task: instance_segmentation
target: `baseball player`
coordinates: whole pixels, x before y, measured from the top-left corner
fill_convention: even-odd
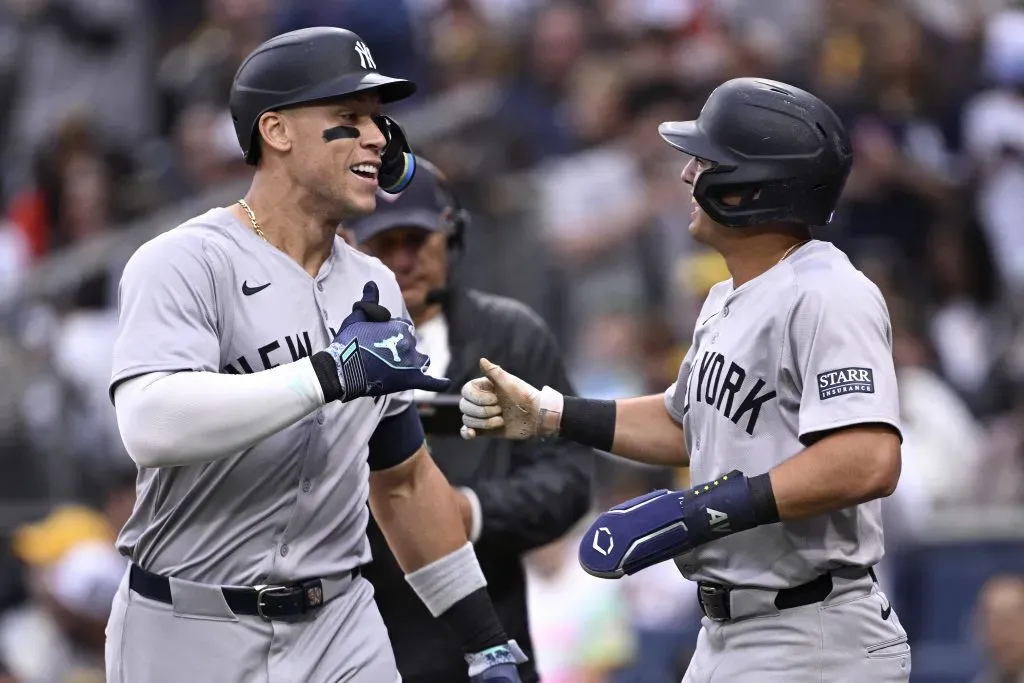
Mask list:
[[[696,121],[663,123],[658,130],[667,143],[691,156],[681,178],[693,188],[691,236],[722,254],[732,277],[710,290],[676,381],[664,394],[608,402],[565,396],[547,387],[537,389],[481,358],[482,377],[463,385],[463,437],[489,434],[517,439],[557,435],[640,462],[691,467],[692,488],[679,491],[658,490],[623,503],[599,516],[579,546],[579,562],[592,575],[614,579],[672,558],[684,577],[697,582],[704,622],[684,683],[842,683],[907,681],[912,663],[906,633],[874,578],[873,566],[883,555],[879,499],[892,493],[899,479],[901,434],[888,311],[879,290],[833,245],[812,238],[811,228],[829,223],[852,165],[850,141],[834,111],[813,95],[783,83],[747,77],[726,82],[711,94]]]
[[[431,460],[411,397],[413,389],[441,391],[450,381],[427,376],[428,358],[418,350],[395,278],[380,262],[349,247],[335,232],[340,220],[374,211],[377,188],[397,194],[409,183],[416,164],[398,124],[380,112],[380,105],[412,95],[414,84],[378,74],[371,50],[356,34],[337,28],[312,28],[279,35],[260,46],[239,66],[229,103],[243,157],[256,168],[250,191],[236,206],[213,209],[142,245],[125,267],[120,286],[119,323],[110,389],[124,443],[139,468],[138,502],[116,545],[132,562],[113,604],[107,635],[107,673],[110,683],[211,682],[389,683],[400,680],[383,622],[359,568],[371,559],[366,533],[369,504],[411,586],[433,615],[450,627],[466,654],[471,681],[519,683],[516,665],[524,658],[497,618],[450,486]]]

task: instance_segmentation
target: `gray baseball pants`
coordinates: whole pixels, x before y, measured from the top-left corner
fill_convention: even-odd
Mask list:
[[[833,590],[823,602],[779,611],[774,605],[775,591],[736,589],[731,595],[731,621],[718,623],[704,618],[693,657],[682,683],[897,683],[908,683],[911,670],[911,653],[906,634],[888,600],[869,576],[854,579],[833,578]]]
[[[114,599],[107,627],[106,666],[107,683],[401,683],[384,623],[373,599],[372,585],[358,576],[336,596],[313,613],[286,620],[267,621],[257,616],[239,616],[230,611],[218,587],[172,579],[173,606],[143,597],[129,589],[127,572]]]

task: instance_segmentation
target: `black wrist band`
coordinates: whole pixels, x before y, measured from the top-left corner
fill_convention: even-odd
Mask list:
[[[564,396],[559,435],[564,438],[609,453],[613,446],[616,416],[616,405],[614,401]]]
[[[337,365],[333,357],[327,351],[321,351],[313,354],[310,358],[312,365],[321,386],[326,403],[341,399],[343,395],[343,388],[339,377]]]
[[[779,514],[772,487],[769,472],[748,479],[755,521],[758,525],[774,523],[780,521]]]
[[[461,599],[440,615],[439,619],[446,623],[459,640],[465,654],[474,654],[501,645],[507,644],[509,640],[494,608],[486,588],[480,588]]]

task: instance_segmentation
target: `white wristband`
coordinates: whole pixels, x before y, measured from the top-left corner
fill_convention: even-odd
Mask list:
[[[563,408],[564,398],[562,394],[549,386],[545,385],[540,392],[537,429],[537,436],[544,438],[558,435]]]

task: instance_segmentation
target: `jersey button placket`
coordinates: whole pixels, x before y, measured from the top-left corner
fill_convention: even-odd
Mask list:
[[[311,489],[311,481],[308,479],[304,479],[302,483],[302,490],[304,493],[308,493]]]
[[[289,548],[288,544],[283,544],[280,549],[280,555],[283,557],[287,556],[288,552],[289,552]]]
[[[314,291],[314,300],[320,314],[325,324],[329,328],[329,317],[326,306],[321,295],[324,291],[325,287],[322,281],[316,281],[316,291]]]

